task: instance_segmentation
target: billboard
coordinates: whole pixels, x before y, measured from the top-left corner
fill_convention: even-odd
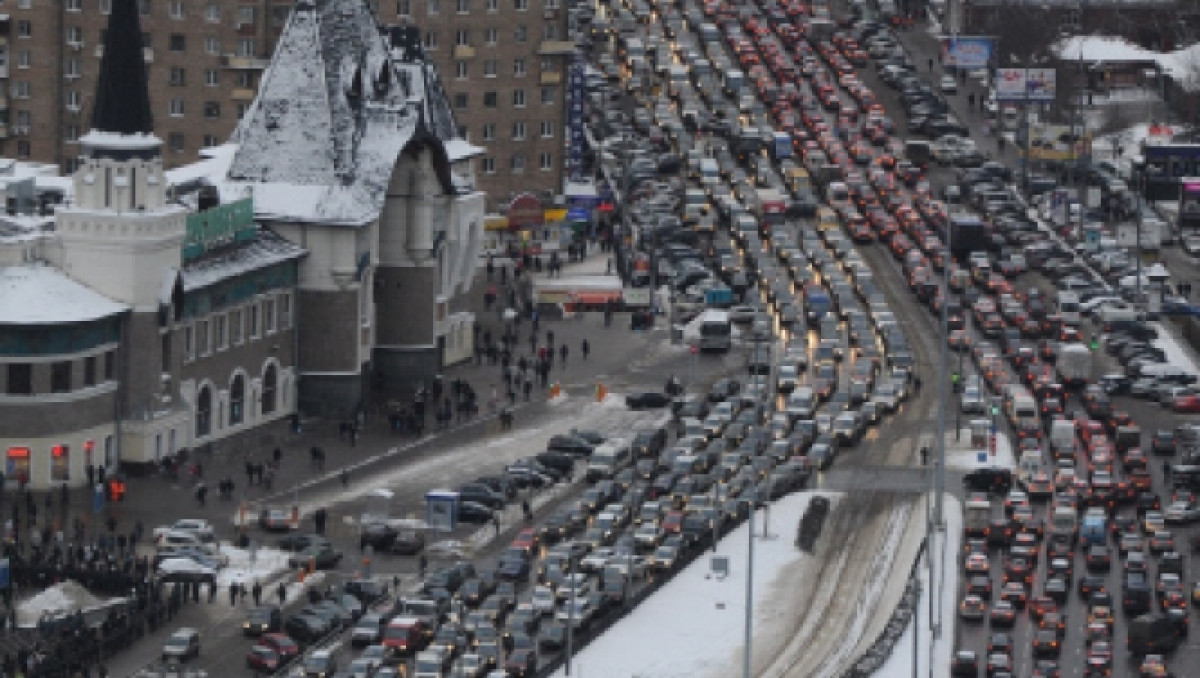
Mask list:
[[[1011,102],[1030,101],[1041,102],[1054,100],[1056,93],[1056,70],[1052,68],[999,68],[996,72],[995,92],[997,100]]]
[[[944,67],[973,69],[986,67],[989,63],[992,55],[993,41],[992,37],[970,36],[941,36],[941,62]]]

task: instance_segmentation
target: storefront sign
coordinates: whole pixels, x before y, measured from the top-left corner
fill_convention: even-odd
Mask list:
[[[519,196],[510,203],[507,215],[509,229],[514,231],[543,225],[545,221],[544,208],[541,201],[535,196],[527,193]]]
[[[183,247],[183,255],[185,259],[191,259],[215,248],[252,239],[256,231],[252,197],[211,208],[202,212],[194,213],[187,216],[186,225],[186,235]]]
[[[581,181],[583,174],[583,156],[585,144],[584,119],[585,85],[585,64],[582,54],[577,51],[569,74],[568,127],[569,138],[568,161],[568,175],[572,181]]]

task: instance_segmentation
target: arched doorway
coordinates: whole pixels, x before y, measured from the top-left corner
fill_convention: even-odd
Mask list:
[[[236,426],[244,423],[245,387],[245,379],[243,375],[239,373],[234,376],[230,386],[229,409],[228,421],[230,426]]]
[[[272,414],[277,410],[278,402],[278,370],[275,364],[269,364],[264,373],[262,381],[262,388],[260,406],[262,415]]]
[[[196,437],[201,438],[211,434],[212,416],[212,391],[210,387],[206,385],[201,388],[197,399],[196,418]]]

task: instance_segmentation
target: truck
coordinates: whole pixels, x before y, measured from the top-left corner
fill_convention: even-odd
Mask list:
[[[1047,472],[1046,464],[1040,450],[1027,450],[1021,454],[1019,463],[1017,476],[1019,483],[1023,486],[1027,484],[1031,478],[1038,474]]]
[[[1136,656],[1142,656],[1148,654],[1164,654],[1172,652],[1187,638],[1179,634],[1178,622],[1164,615],[1147,614],[1135,618],[1128,623],[1128,648],[1130,653]]]
[[[808,23],[807,35],[811,44],[815,47],[822,43],[831,39],[836,29],[836,24],[831,19],[815,18]]]
[[[1107,515],[1103,508],[1095,507],[1088,510],[1084,517],[1080,531],[1080,538],[1085,547],[1093,545],[1105,545],[1108,539],[1107,526]]]
[[[1054,508],[1050,529],[1050,535],[1052,539],[1065,541],[1073,545],[1077,541],[1078,531],[1078,516],[1076,511],[1073,507],[1060,505]]]
[[[969,498],[966,503],[964,523],[964,531],[965,537],[985,537],[991,520],[991,504],[990,500],[978,498]]]
[[[1066,388],[1076,388],[1084,386],[1090,378],[1092,369],[1092,352],[1086,345],[1080,342],[1073,342],[1060,345],[1056,363],[1060,379]]]
[[[785,159],[792,158],[794,154],[794,143],[791,135],[785,132],[775,132],[772,136],[773,143],[771,148],[772,156],[777,162]]]
[[[987,251],[991,245],[985,222],[977,215],[964,212],[951,214],[948,221],[949,225],[948,242],[952,256],[960,256],[965,257],[972,251]]]
[[[1057,418],[1051,423],[1050,436],[1050,448],[1055,459],[1074,459],[1076,454],[1076,432],[1073,422],[1064,418]]]
[[[783,224],[785,220],[788,201],[783,192],[777,189],[763,188],[757,190],[757,201],[753,206],[752,213],[758,218],[760,231],[764,236],[768,236],[773,226]]]

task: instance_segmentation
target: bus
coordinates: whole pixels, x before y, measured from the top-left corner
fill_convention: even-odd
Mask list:
[[[701,351],[710,352],[728,352],[732,345],[732,326],[729,313],[722,310],[711,309],[704,312],[699,319],[699,340],[698,347]]]

